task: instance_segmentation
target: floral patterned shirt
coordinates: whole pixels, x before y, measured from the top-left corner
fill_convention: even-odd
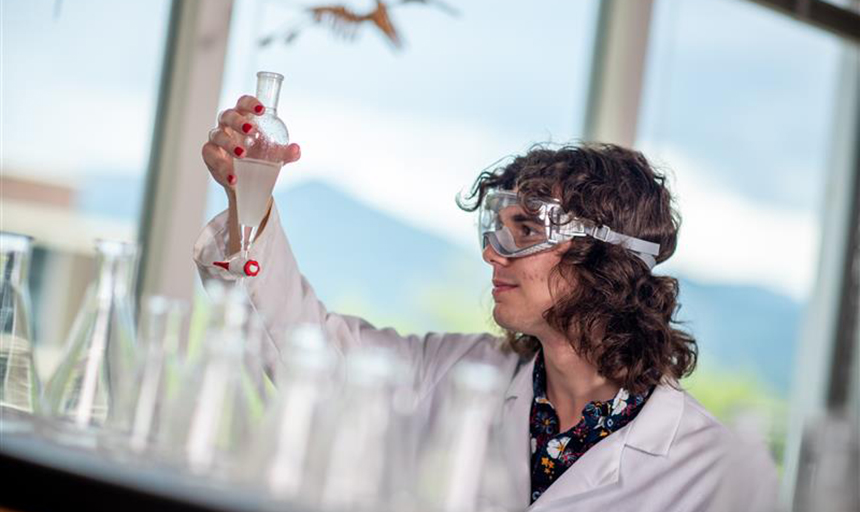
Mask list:
[[[582,412],[582,419],[572,428],[564,432],[559,432],[559,417],[546,395],[546,370],[542,351],[540,351],[535,362],[533,376],[534,400],[532,404],[530,416],[531,468],[531,499],[532,503],[577,460],[589,449],[598,442],[634,419],[649,396],[651,391],[643,395],[631,395],[622,387],[611,402],[592,401],[586,405]]]

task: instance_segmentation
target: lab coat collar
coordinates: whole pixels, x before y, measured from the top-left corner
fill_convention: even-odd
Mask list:
[[[503,440],[505,448],[504,453],[511,478],[516,488],[517,509],[524,510],[530,505],[530,460],[531,456],[530,448],[529,420],[531,403],[533,399],[532,375],[536,358],[532,358],[529,362],[521,365],[511,381],[506,392],[503,413],[502,424]]]
[[[657,386],[634,420],[591,448],[536,500],[531,508],[535,509],[557,499],[569,498],[619,481],[622,451],[627,446],[655,456],[666,456],[679,428],[685,400],[683,391],[671,386],[677,382],[667,381]],[[507,462],[517,489],[517,498],[524,509],[530,504],[530,475],[529,417],[533,394],[532,377],[535,361],[533,357],[530,362],[522,365],[512,380],[506,392],[503,425]]]
[[[656,386],[650,397],[637,416],[629,425],[630,431],[626,444],[640,451],[657,456],[666,456],[674,440],[680,424],[685,402],[685,395],[676,380],[667,380]]]

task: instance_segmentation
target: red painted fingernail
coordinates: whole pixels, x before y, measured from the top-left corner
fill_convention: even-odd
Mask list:
[[[245,123],[244,125],[243,123],[242,129],[245,133],[249,133],[253,127],[254,126],[249,123]]]
[[[227,262],[216,261],[212,264],[218,267],[222,268],[229,271],[229,263]]]
[[[240,147],[236,147],[234,150],[234,154],[239,157],[244,153],[244,149]]]
[[[227,176],[227,180],[230,185],[231,185],[235,184],[236,180],[236,177],[233,175],[231,174]]]
[[[253,108],[257,114],[259,114],[263,113],[264,109],[264,106],[260,104],[259,104]]]

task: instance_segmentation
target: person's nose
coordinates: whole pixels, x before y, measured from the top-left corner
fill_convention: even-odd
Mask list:
[[[510,262],[509,258],[504,257],[500,255],[493,249],[492,245],[488,243],[484,248],[482,252],[482,257],[484,261],[492,266],[497,265],[503,266],[507,266]]]

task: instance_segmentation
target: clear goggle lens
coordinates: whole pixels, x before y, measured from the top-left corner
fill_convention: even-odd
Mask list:
[[[541,204],[528,209],[522,205],[515,194],[510,192],[494,192],[487,195],[481,205],[479,215],[479,232],[482,248],[491,245],[501,256],[522,256],[543,250],[551,246],[552,225],[549,221],[553,205]]]

